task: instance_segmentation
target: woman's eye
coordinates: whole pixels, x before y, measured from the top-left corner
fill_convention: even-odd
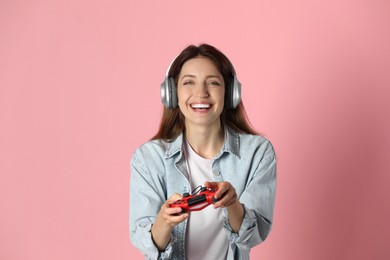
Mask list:
[[[206,85],[213,85],[217,86],[221,85],[220,82],[216,81],[211,81],[206,83],[208,84]]]
[[[192,83],[192,81],[187,81],[183,82],[183,85],[191,85]]]

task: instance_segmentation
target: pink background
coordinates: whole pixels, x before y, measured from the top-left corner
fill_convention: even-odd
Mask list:
[[[231,58],[243,87],[243,99],[253,126],[273,142],[278,155],[278,187],[273,231],[267,241],[250,252],[253,259],[281,260],[290,259],[318,260],[341,259],[390,259],[389,239],[390,229],[390,157],[389,123],[390,101],[390,2],[386,0],[291,1],[287,0],[240,1],[199,1],[57,0],[0,0],[0,260],[43,259],[70,260],[143,259],[129,241],[128,228],[129,160],[136,147],[147,140],[156,132],[162,109],[159,88],[170,60],[189,44],[206,42],[215,45]]]

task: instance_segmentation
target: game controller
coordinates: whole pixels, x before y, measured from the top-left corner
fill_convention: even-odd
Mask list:
[[[194,192],[190,195],[189,193],[185,193],[183,194],[183,198],[178,200],[171,204],[170,205],[171,208],[178,208],[176,207],[182,208],[183,212],[194,211],[199,211],[212,204],[216,203],[219,199],[214,198],[214,196],[218,189],[217,188],[213,188],[201,187],[201,186],[194,190],[199,190],[196,192]]]

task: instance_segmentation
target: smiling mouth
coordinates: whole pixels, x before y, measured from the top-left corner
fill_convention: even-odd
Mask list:
[[[190,105],[190,106],[194,112],[203,113],[205,113],[209,111],[209,110],[212,106],[211,104],[207,103],[194,103]]]
[[[206,104],[203,103],[199,104],[191,104],[191,108],[196,109],[208,109],[212,106],[210,104]]]

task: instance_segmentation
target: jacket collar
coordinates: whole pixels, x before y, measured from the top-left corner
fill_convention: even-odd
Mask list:
[[[225,138],[223,148],[222,146],[221,152],[216,155],[215,159],[219,158],[223,154],[226,152],[231,154],[239,158],[240,158],[240,152],[239,154],[240,147],[240,143],[239,134],[231,129],[230,128],[226,128],[225,133]],[[180,153],[179,156],[178,160],[180,160],[182,156],[183,139],[184,137],[182,133],[176,138],[176,139],[171,142],[166,142],[167,148],[165,154],[165,158],[169,158],[173,156],[177,153]]]

